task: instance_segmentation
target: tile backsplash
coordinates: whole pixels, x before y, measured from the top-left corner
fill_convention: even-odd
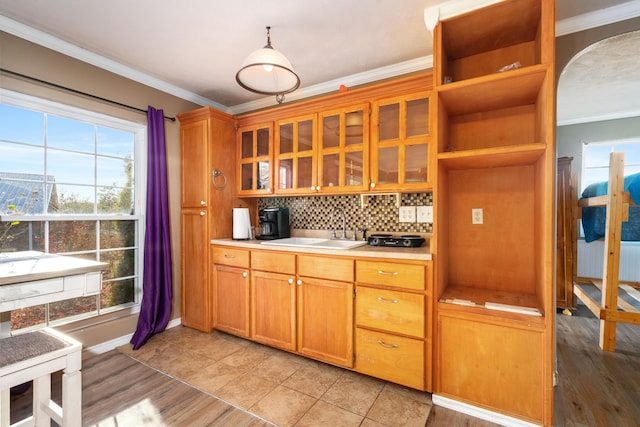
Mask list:
[[[332,213],[339,208],[343,209],[346,215],[346,227],[350,234],[355,229],[365,228],[370,231],[397,233],[432,233],[432,223],[402,223],[398,221],[399,213],[395,194],[372,194],[363,198],[363,207],[360,195],[288,197],[262,198],[258,200],[258,209],[269,207],[289,207],[291,225],[292,229],[320,230],[341,229],[341,218],[335,217],[334,224],[330,224]],[[433,204],[432,193],[413,193],[401,194],[401,206],[429,206]]]

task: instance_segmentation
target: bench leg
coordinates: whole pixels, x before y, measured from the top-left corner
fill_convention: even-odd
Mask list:
[[[72,371],[74,372],[64,373],[62,377],[62,409],[64,422],[63,423],[64,427],[70,427],[81,426],[82,422],[82,376],[81,371]]]
[[[0,390],[0,427],[8,427],[10,420],[10,389],[9,388]]]
[[[45,408],[48,406],[51,399],[51,380],[50,373],[33,379],[33,413],[35,420],[35,427],[50,427],[51,421],[49,414]]]

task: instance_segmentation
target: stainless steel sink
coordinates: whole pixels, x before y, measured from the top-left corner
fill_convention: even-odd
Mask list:
[[[278,246],[301,247],[313,248],[345,250],[367,245],[367,241],[339,240],[335,240],[319,238],[297,237],[288,238],[266,241],[261,242],[260,244]]]

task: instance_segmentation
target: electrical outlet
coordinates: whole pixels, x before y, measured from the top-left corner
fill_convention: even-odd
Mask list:
[[[472,224],[483,224],[483,209],[481,208],[472,208]]]
[[[399,222],[404,223],[412,223],[416,222],[416,207],[414,206],[401,206],[399,209]]]
[[[417,222],[420,223],[433,223],[433,206],[419,206],[416,208],[417,218]]]

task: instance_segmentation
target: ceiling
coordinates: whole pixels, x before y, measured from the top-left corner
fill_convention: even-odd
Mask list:
[[[270,25],[272,46],[288,57],[302,81],[300,89],[286,96],[288,101],[334,91],[343,83],[348,87],[429,68],[432,64],[432,38],[425,25],[424,9],[450,2],[440,0],[319,0],[315,1],[285,0],[245,0],[241,1],[199,0],[180,1],[136,0],[85,1],[71,0],[0,0],[0,29],[202,105],[208,105],[235,114],[275,104],[275,98],[258,95],[242,89],[235,81],[235,75],[247,54],[266,45],[266,26]],[[557,34],[569,33],[640,15],[640,0],[556,0]],[[474,5],[496,0],[456,0],[460,3]],[[590,116],[594,112],[581,112]]]

